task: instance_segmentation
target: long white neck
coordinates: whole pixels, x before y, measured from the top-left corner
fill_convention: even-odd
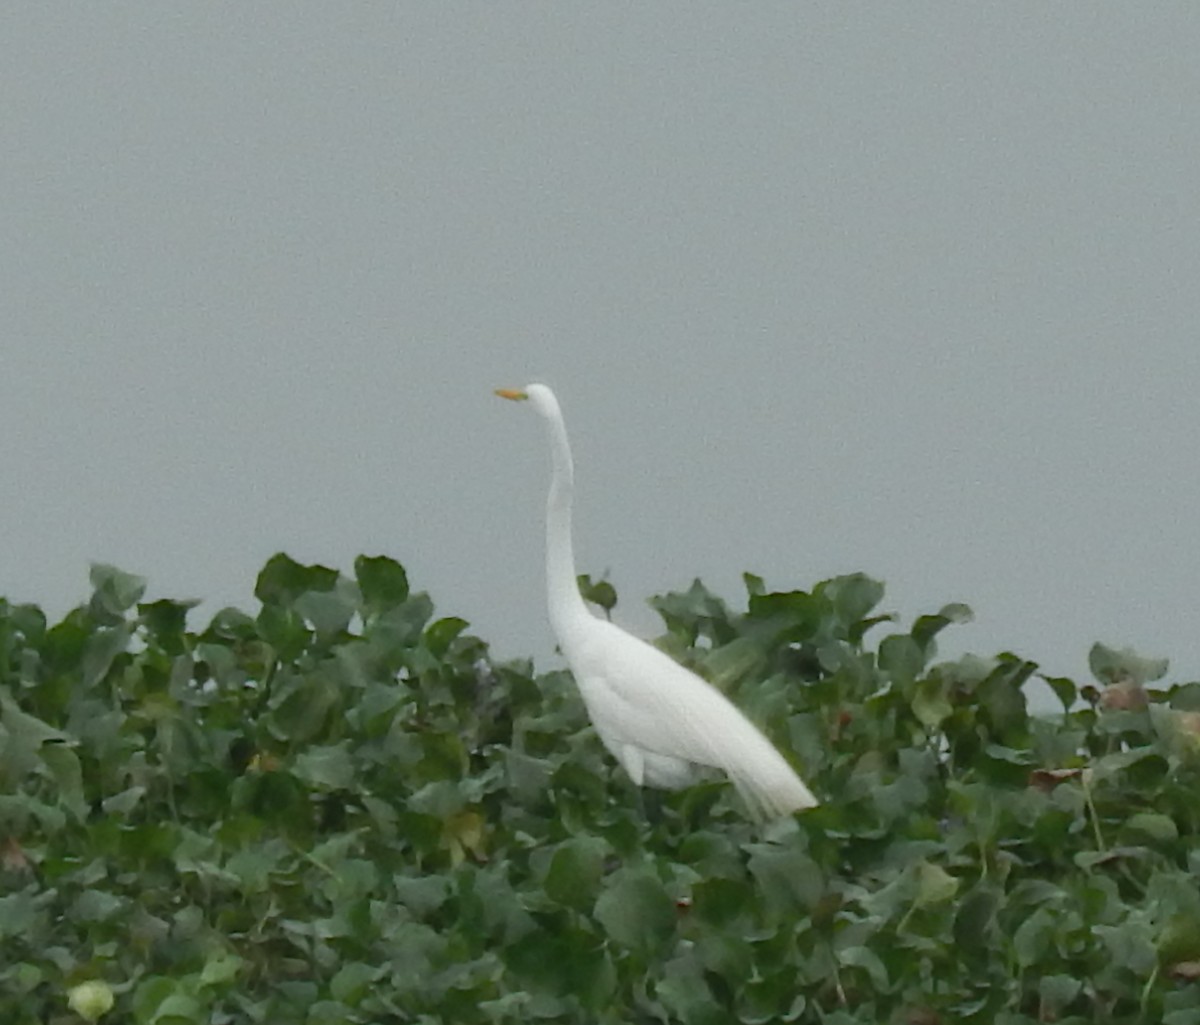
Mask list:
[[[547,417],[552,459],[552,476],[547,502],[547,557],[546,566],[549,613],[552,628],[561,646],[569,645],[580,626],[592,622],[592,617],[578,589],[572,542],[571,519],[574,480],[573,463],[564,421],[557,409]]]

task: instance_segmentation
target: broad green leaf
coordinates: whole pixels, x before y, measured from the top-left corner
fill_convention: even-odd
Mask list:
[[[115,1002],[112,989],[104,981],[90,980],[71,987],[68,993],[68,1007],[87,1022],[95,1022],[110,1010]]]
[[[81,664],[81,674],[83,686],[89,689],[105,678],[117,656],[126,650],[133,630],[128,624],[121,623],[111,628],[103,628],[96,631],[87,641]]]
[[[402,604],[409,596],[409,583],[404,567],[394,560],[385,556],[368,556],[362,555],[355,560],[355,575],[365,603],[377,612]]]
[[[351,961],[342,965],[330,981],[330,993],[339,1001],[350,1006],[357,1006],[369,992],[373,985],[384,973],[385,969],[380,966],[374,966],[359,962]]]
[[[838,951],[838,959],[841,964],[847,967],[854,967],[863,969],[870,978],[873,989],[878,992],[885,992],[891,987],[888,972],[883,962],[876,954],[866,947],[860,946],[851,946]]]
[[[448,880],[440,876],[426,877],[397,877],[393,882],[398,902],[420,918],[426,917],[443,905],[449,896],[450,888]]]
[[[770,906],[781,911],[811,912],[824,893],[824,882],[821,870],[810,856],[797,849],[764,844],[754,844],[747,847],[751,854],[748,867],[758,882]]]
[[[581,593],[586,601],[596,605],[602,609],[607,617],[618,601],[617,594],[612,584],[606,580],[593,581],[589,574],[581,574],[576,581]]]
[[[345,745],[313,746],[301,753],[295,760],[292,769],[294,775],[312,785],[332,789],[348,789],[354,781],[355,769],[353,760]]]
[[[1168,842],[1176,840],[1179,835],[1178,829],[1171,817],[1159,813],[1149,812],[1141,812],[1133,815],[1126,821],[1125,828],[1128,832],[1142,835],[1159,842]]]
[[[917,642],[907,635],[895,634],[885,638],[880,644],[878,660],[880,668],[907,693],[909,687],[924,668],[924,654]]]
[[[760,677],[766,668],[767,662],[761,644],[755,640],[742,636],[709,651],[702,660],[701,665],[704,677],[721,691],[728,691],[735,684],[742,680]]]
[[[854,624],[866,618],[868,614],[883,599],[884,587],[882,583],[860,573],[856,573],[835,578],[823,584],[823,592],[832,602],[842,621],[848,625]]]
[[[953,714],[953,708],[946,695],[943,682],[939,678],[931,677],[919,681],[913,694],[912,705],[914,714],[926,729],[935,730]]]
[[[660,882],[644,872],[629,870],[616,875],[596,900],[594,912],[595,918],[616,943],[644,954],[659,950],[674,932],[676,920],[675,905]]]
[[[466,620],[456,617],[447,617],[434,621],[425,631],[425,642],[431,653],[437,658],[442,658],[447,652],[451,644],[469,625]]]
[[[917,890],[915,899],[918,906],[927,906],[948,901],[956,895],[961,882],[940,866],[923,860],[916,867]]]
[[[1073,976],[1056,974],[1042,977],[1039,981],[1039,991],[1043,1007],[1048,1013],[1065,1008],[1078,996],[1083,987],[1083,981]]]
[[[282,552],[270,559],[259,574],[255,588],[255,597],[265,605],[275,605],[290,606],[298,597],[306,592],[328,592],[334,588],[338,579],[338,571],[318,565],[307,566],[299,564]]]
[[[93,593],[88,610],[101,623],[111,624],[122,620],[125,613],[139,602],[146,589],[146,582],[143,578],[123,572],[110,565],[96,563],[91,566],[90,577]]]
[[[199,981],[202,986],[219,986],[227,984],[235,980],[242,970],[244,963],[243,959],[227,951],[220,951],[208,957],[201,972]]]
[[[61,800],[66,808],[80,820],[87,816],[88,809],[83,790],[82,768],[78,757],[74,750],[65,744],[57,743],[47,743],[40,748],[41,758],[50,770],[58,786]]]
[[[756,620],[769,621],[777,634],[789,638],[798,639],[811,636],[819,626],[822,612],[820,602],[807,592],[793,591],[789,592],[772,592],[751,596],[748,607],[750,617]]]
[[[579,837],[564,842],[555,850],[543,883],[547,896],[562,904],[582,910],[592,906],[599,892],[605,859],[610,851],[609,845],[597,837]]]
[[[81,922],[101,922],[112,918],[127,907],[128,901],[114,894],[98,889],[86,889],[76,898],[69,912],[72,918]]]
[[[295,611],[314,627],[318,633],[324,635],[335,634],[347,629],[352,619],[358,612],[359,598],[352,585],[343,586],[344,581],[338,580],[331,589],[322,591],[311,590],[298,595],[293,604]]]
[[[69,736],[40,719],[21,710],[4,688],[0,686],[0,771],[18,779],[36,768],[40,760],[39,751],[53,742],[69,742]]]
[[[1170,694],[1170,704],[1172,708],[1182,711],[1200,712],[1200,682],[1193,682],[1173,687]]]
[[[1051,945],[1056,918],[1055,914],[1046,908],[1038,908],[1020,922],[1013,934],[1012,940],[1013,948],[1018,962],[1024,969],[1038,964],[1046,957]]]
[[[135,809],[146,793],[146,786],[136,785],[104,799],[101,803],[101,807],[106,814],[118,816],[126,816]]]
[[[976,889],[967,895],[958,905],[953,926],[953,941],[958,945],[965,948],[990,949],[992,928],[997,910],[1001,903],[1000,895],[990,889]]]
[[[931,643],[937,634],[947,626],[953,624],[964,624],[972,621],[973,613],[969,606],[961,603],[953,603],[943,606],[937,615],[925,615],[917,618],[910,632],[912,638],[920,647],[927,657],[931,654]]]

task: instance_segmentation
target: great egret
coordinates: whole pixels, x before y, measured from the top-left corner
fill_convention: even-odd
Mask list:
[[[546,568],[549,614],[553,632],[576,681],[597,734],[635,784],[676,790],[694,780],[694,766],[716,767],[728,775],[756,819],[777,818],[818,804],[809,789],[765,736],[718,690],[658,649],[591,613],[578,590],[571,530],[573,463],[562,413],[553,392],[543,384],[531,384],[520,390],[498,389],[495,394],[510,400],[525,400],[548,423],[553,473],[547,501]]]

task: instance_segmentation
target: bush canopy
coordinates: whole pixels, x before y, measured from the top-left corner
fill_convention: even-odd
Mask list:
[[[258,575],[256,616],[225,608],[199,633],[188,628],[189,601],[144,601],[144,581],[110,567],[93,567],[91,600],[52,626],[38,607],[0,601],[0,1021],[13,1025],[104,1020],[152,1025],[411,1022],[493,1025],[508,1023],[882,1023],[1200,1023],[1200,683],[1165,684],[1166,663],[1096,645],[1090,658],[1096,685],[1049,679],[1063,710],[1031,716],[1023,688],[1038,667],[1012,654],[937,663],[935,637],[970,611],[952,604],[902,630],[879,609],[883,586],[861,574],[827,580],[806,591],[775,592],[748,574],[746,607],[737,611],[699,584],[652,601],[667,627],[660,645],[728,693],[778,744],[823,801],[820,807],[762,828],[751,822],[730,786],[716,777],[674,794],[635,790],[597,741],[567,672],[534,673],[528,661],[495,662],[461,618],[440,617],[395,560],[361,556],[351,578],[278,555]],[[608,608],[617,594],[589,581]]]

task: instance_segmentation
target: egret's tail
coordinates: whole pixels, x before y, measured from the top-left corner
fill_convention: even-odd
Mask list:
[[[753,816],[761,821],[790,815],[795,812],[814,807],[819,803],[808,787],[766,736],[738,710],[731,706],[732,715],[727,714],[721,732],[709,739],[710,764],[723,770],[734,784]]]
[[[760,751],[759,760],[754,766],[743,765],[727,773],[753,816],[760,821],[783,817],[817,806],[818,801],[806,785],[773,747],[769,749],[774,759],[769,758]],[[779,764],[771,764],[776,758]]]

